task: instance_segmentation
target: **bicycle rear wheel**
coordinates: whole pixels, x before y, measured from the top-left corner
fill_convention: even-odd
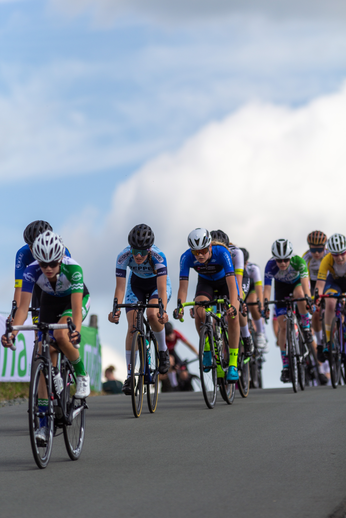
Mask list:
[[[303,341],[301,336],[299,335],[298,343],[299,347],[299,357],[297,358],[298,376],[299,383],[301,390],[305,390],[305,371],[306,363],[304,355],[306,351],[305,350],[305,345]]]
[[[248,396],[250,388],[250,358],[245,358],[243,343],[240,338],[239,346],[238,359],[238,371],[239,375],[238,386],[239,391],[242,397],[245,398]]]
[[[340,332],[340,320],[336,317],[334,317],[332,322],[330,336],[330,348],[328,358],[330,369],[331,380],[333,388],[336,389],[338,385],[340,380],[341,368],[341,355]]]
[[[298,391],[298,367],[296,349],[296,343],[295,328],[293,322],[287,319],[287,334],[286,338],[287,342],[287,347],[290,373],[293,389],[295,393]]]
[[[217,395],[217,370],[215,356],[214,357],[213,339],[206,326],[203,326],[200,331],[199,352],[199,357],[200,375],[203,394],[206,404],[211,409],[214,407]],[[207,350],[210,350],[210,356],[211,358],[210,365],[206,366],[203,365],[203,358],[206,345],[207,340]]]
[[[68,367],[66,367],[62,374],[64,389],[62,395],[62,401],[64,413],[71,420],[71,424],[64,423],[63,430],[64,440],[67,452],[71,460],[76,460],[80,457],[84,443],[85,433],[85,407],[82,400],[74,398],[72,394],[74,391],[74,379],[72,373]]]
[[[38,358],[34,363],[31,374],[29,394],[29,427],[31,447],[35,461],[38,467],[42,469],[46,467],[50,459],[53,442],[53,430],[54,426],[53,407],[53,403],[48,395],[48,406],[45,415],[39,411],[38,402],[38,392],[41,373],[45,374],[46,369],[44,360]],[[44,441],[38,438],[37,434],[40,428],[40,418],[46,418],[46,440]],[[49,389],[47,386],[47,392],[49,396]],[[42,380],[46,380],[46,378],[42,376]]]
[[[131,396],[133,412],[135,417],[139,417],[142,411],[143,399],[144,375],[144,347],[143,338],[138,331],[134,333],[132,344],[131,355]]]
[[[158,345],[157,340],[149,336],[147,339],[146,345],[148,368],[148,373],[147,394],[147,402],[150,413],[154,413],[157,407],[158,399],[159,373],[158,369],[159,367],[159,360]]]
[[[220,393],[222,397],[227,404],[232,404],[234,400],[236,388],[235,389],[236,384],[234,383],[230,383],[225,380],[225,378],[221,378],[223,379],[220,379]]]

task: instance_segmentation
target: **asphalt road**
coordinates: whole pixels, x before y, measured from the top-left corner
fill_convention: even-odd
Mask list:
[[[214,410],[207,410],[201,393],[182,393],[160,394],[157,412],[152,416],[145,408],[140,419],[133,418],[130,399],[122,395],[89,398],[84,451],[77,462],[69,461],[62,437],[55,438],[50,464],[44,471],[37,468],[31,453],[25,404],[0,408],[0,518],[33,518],[37,516],[87,518],[102,518],[107,516],[153,518],[235,516],[239,518],[293,518],[344,518],[346,506],[346,387],[315,387],[296,394],[289,388],[253,391],[245,401],[238,394],[233,405],[229,407],[219,399]]]

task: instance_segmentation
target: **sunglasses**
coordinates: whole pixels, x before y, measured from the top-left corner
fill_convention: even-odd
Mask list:
[[[313,253],[321,253],[326,249],[323,247],[310,247],[310,252]]]
[[[51,262],[39,262],[39,266],[44,269],[49,268],[53,268],[57,267],[60,263],[60,261],[53,261]]]
[[[201,254],[202,255],[206,255],[209,251],[209,247],[199,250],[191,250],[192,254],[195,256],[197,256]]]
[[[131,251],[134,256],[141,255],[143,257],[147,255],[148,255],[149,249],[144,250],[136,249],[132,248]]]
[[[289,257],[288,259],[276,259],[276,262],[280,264],[282,263],[286,263],[290,261]]]
[[[332,253],[330,254],[334,257],[344,256],[346,253],[346,251],[345,251],[341,253],[338,253],[334,254],[336,253]]]

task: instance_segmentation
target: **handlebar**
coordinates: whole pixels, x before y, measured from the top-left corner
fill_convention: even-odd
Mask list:
[[[237,312],[236,308],[230,304],[230,302],[227,297],[223,297],[225,298],[220,298],[209,301],[210,300],[204,301],[196,301],[181,303],[181,299],[178,299],[178,302],[177,307],[173,312],[173,318],[177,320],[181,311],[184,307],[194,306],[209,307],[218,304],[222,304],[226,305],[227,309],[230,309],[232,306],[234,310],[234,315],[232,316],[236,316]],[[180,318],[181,322],[185,322],[183,318]]]
[[[164,311],[164,307],[161,298],[158,299],[158,304],[152,304],[140,302],[134,303],[122,304],[118,304],[118,299],[114,297],[112,316],[115,317],[115,313],[121,308],[137,309],[137,310],[141,309],[152,308],[159,308],[159,318],[163,318]],[[119,320],[118,322],[115,322],[115,324],[119,324]]]
[[[6,321],[6,329],[5,336],[9,342],[9,335],[14,331],[37,331],[46,332],[50,330],[61,329],[68,329],[70,334],[71,334],[77,329],[71,318],[69,317],[66,324],[50,324],[39,322],[35,324],[23,325],[17,325],[13,326],[9,317]],[[8,347],[15,352],[16,346],[12,341],[12,346]]]

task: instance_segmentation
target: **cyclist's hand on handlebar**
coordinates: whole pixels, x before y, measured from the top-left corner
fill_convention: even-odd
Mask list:
[[[108,320],[112,323],[118,323],[120,318],[121,311],[119,310],[117,311],[116,311],[114,316],[113,317],[113,312],[110,312],[108,316]]]
[[[182,308],[176,308],[173,312],[173,318],[177,320],[178,318],[179,320],[183,319],[184,313],[184,309]]]
[[[160,318],[160,314],[159,312],[157,313],[158,321],[162,324],[164,324],[169,321],[168,316],[166,311],[164,311],[163,314],[162,318]]]
[[[70,341],[75,348],[79,350],[81,338],[81,334],[77,331],[74,331],[74,332],[70,334]]]
[[[3,334],[1,338],[1,342],[4,348],[10,348],[14,347],[15,335],[13,334],[8,335],[8,337],[7,338],[6,334]]]
[[[263,319],[268,320],[270,316],[270,311],[269,307],[264,307],[266,308],[262,309],[261,314],[262,318],[265,318]]]
[[[226,310],[227,317],[228,316],[229,316],[233,318],[237,315],[237,311],[235,307],[231,305],[229,305]]]

